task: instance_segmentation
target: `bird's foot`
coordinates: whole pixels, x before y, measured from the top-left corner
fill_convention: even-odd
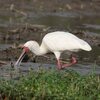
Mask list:
[[[67,64],[63,64],[61,68],[63,69],[63,68],[72,66],[73,65],[77,63],[76,57],[72,56],[71,57],[71,62]]]
[[[72,56],[71,57],[71,62],[66,64],[62,64],[62,61],[60,60],[58,60],[58,67],[57,67],[60,71],[60,69],[64,69],[65,67],[69,67],[77,63],[76,57]]]
[[[72,55],[71,57],[71,61],[72,65],[77,63],[78,62],[75,56]]]

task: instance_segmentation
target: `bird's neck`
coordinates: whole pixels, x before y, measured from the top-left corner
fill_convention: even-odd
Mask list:
[[[39,47],[39,43],[36,47],[36,48],[33,47],[31,51],[35,54],[38,55],[42,55],[47,53],[48,51],[44,45],[43,42]]]

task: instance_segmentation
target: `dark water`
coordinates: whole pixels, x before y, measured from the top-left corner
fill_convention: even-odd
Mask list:
[[[100,34],[100,16],[98,16],[90,15],[90,16],[78,14],[78,13],[71,12],[68,12],[64,13],[60,13],[54,14],[56,13],[50,14],[51,13],[44,15],[46,14],[41,14],[39,17],[33,18],[31,15],[28,21],[33,24],[35,23],[36,25],[37,23],[40,24],[46,25],[52,27],[56,27],[64,29],[73,30],[77,30],[77,29],[82,31],[86,31]]]
[[[54,27],[58,28],[59,31],[60,29],[67,30],[78,30],[90,32],[100,34],[100,15],[91,14],[89,15],[83,14],[83,15],[79,13],[72,12],[60,13],[61,12],[57,13],[44,13],[34,14],[34,12],[31,12],[30,14],[29,12],[27,16],[21,16],[14,18],[14,16],[10,17],[12,16],[7,16],[7,15],[2,17],[1,15],[0,18],[0,25],[1,29],[0,30],[3,31],[3,28],[7,28],[16,27],[16,26],[21,25],[26,23],[35,24],[41,25],[45,25],[49,27]]]

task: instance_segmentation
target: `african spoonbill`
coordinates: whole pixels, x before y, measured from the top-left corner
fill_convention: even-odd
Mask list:
[[[71,63],[67,64],[62,64],[60,58],[62,52],[65,51],[75,51],[80,50],[91,51],[92,49],[90,45],[88,43],[72,34],[68,32],[58,31],[54,31],[56,32],[52,32],[45,35],[40,46],[39,45],[36,41],[29,41],[25,43],[23,47],[23,51],[19,58],[15,64],[17,66],[18,64],[19,66],[26,53],[28,53],[29,50],[34,53],[34,54],[39,56],[42,55],[43,55],[49,52],[53,52],[57,60],[57,68],[60,69],[64,68],[68,66],[70,66],[76,63],[77,61],[75,57],[73,55],[71,58]]]

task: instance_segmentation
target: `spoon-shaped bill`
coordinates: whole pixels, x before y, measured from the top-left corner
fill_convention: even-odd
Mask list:
[[[22,61],[26,54],[26,50],[25,52],[24,48],[22,53],[15,64],[15,66],[16,66],[20,65],[21,61]]]

